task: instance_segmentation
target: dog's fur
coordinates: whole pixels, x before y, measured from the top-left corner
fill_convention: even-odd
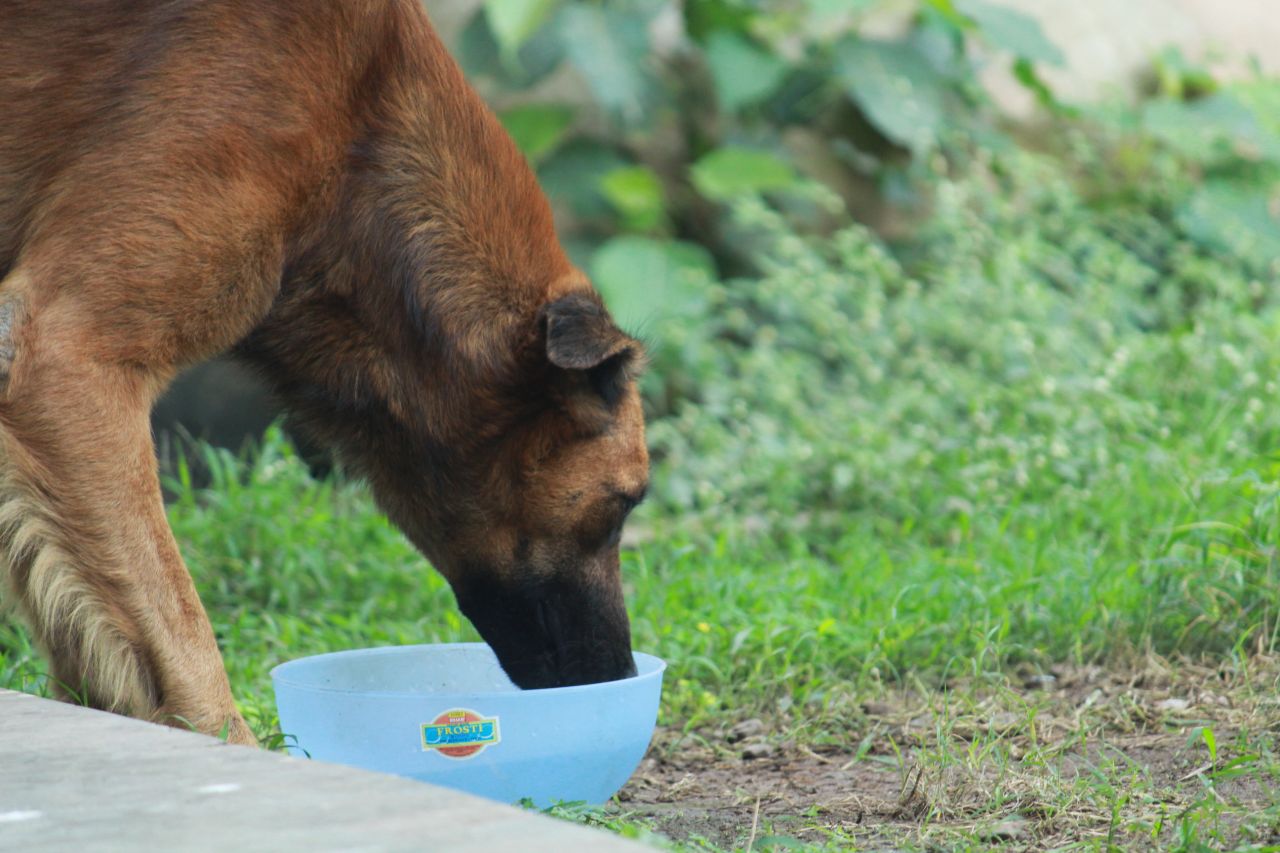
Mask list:
[[[379,504],[452,584],[462,607],[522,687],[619,678],[633,671],[618,569],[618,530],[648,480],[642,416],[632,376],[640,347],[614,326],[586,279],[570,265],[555,237],[551,212],[525,160],[453,63],[415,0],[7,0],[0,7],[0,541],[4,588],[49,654],[56,681],[100,707],[254,740],[236,711],[210,626],[165,519],[147,418],[153,402],[180,368],[230,349],[269,377],[292,412],[368,479]]]

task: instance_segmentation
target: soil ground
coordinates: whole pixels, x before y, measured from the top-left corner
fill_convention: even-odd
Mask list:
[[[808,745],[787,739],[797,713],[771,721],[749,720],[721,732],[661,732],[644,763],[620,796],[619,817],[648,826],[677,843],[731,849],[793,848],[800,843],[864,849],[952,849],[969,847],[1037,850],[1076,847],[1107,849],[1198,849],[1266,848],[1280,843],[1280,767],[1273,752],[1275,732],[1280,731],[1280,701],[1271,660],[1237,671],[1151,661],[1128,672],[1059,667],[992,688],[959,683],[937,693],[901,691],[850,709],[856,747]]]

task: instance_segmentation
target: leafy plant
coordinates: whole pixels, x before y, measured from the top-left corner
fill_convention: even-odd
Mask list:
[[[807,188],[812,151],[820,149],[828,181],[849,183],[848,193],[864,193],[867,181],[908,187],[929,156],[975,135],[999,135],[992,110],[977,82],[977,69],[993,55],[1013,62],[1024,82],[1047,95],[1034,70],[1038,63],[1060,63],[1062,58],[1031,17],[985,0],[915,0],[906,4],[881,0],[692,0],[683,4],[670,0],[488,0],[470,23],[457,46],[463,63],[484,90],[558,202],[571,246],[610,302],[634,316],[655,317],[668,310],[685,311],[700,298],[694,289],[665,279],[646,282],[616,260],[644,249],[643,269],[655,273],[689,269],[694,242],[708,250],[718,269],[739,269],[753,260],[731,237],[727,206],[744,194],[784,195]],[[866,36],[868,25],[893,21],[897,37]],[[670,300],[682,294],[691,301],[672,306]]]
[[[1109,152],[1107,158],[1132,170],[1120,180],[1123,186],[1164,183],[1172,177],[1176,185],[1164,196],[1180,229],[1203,247],[1225,250],[1246,261],[1260,273],[1270,269],[1280,252],[1280,122],[1275,118],[1280,101],[1275,85],[1262,80],[1222,87],[1204,70],[1188,62],[1172,49],[1161,54],[1155,65],[1156,90],[1137,112],[1107,107],[1090,111],[1088,121]],[[1117,177],[1109,169],[1103,181]]]

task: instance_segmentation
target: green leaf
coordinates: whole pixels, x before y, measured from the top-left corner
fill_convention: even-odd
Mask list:
[[[564,50],[555,27],[543,26],[520,47],[516,56],[505,55],[484,13],[478,13],[473,16],[450,47],[469,78],[491,77],[504,89],[524,89],[532,86],[546,77],[563,62]]]
[[[717,31],[710,36],[706,48],[706,58],[711,71],[720,105],[726,111],[734,111],[763,99],[775,90],[786,73],[786,64],[778,58],[766,52],[739,35],[726,31]]]
[[[537,163],[555,149],[562,140],[573,121],[574,113],[570,107],[548,104],[532,104],[505,110],[499,116],[502,124],[531,162]]]
[[[1190,62],[1177,46],[1168,46],[1153,59],[1153,69],[1156,80],[1158,94],[1177,99],[1187,99],[1205,96],[1218,90],[1219,84],[1210,71],[1197,63]]]
[[[602,178],[600,184],[603,194],[624,218],[628,227],[634,230],[648,231],[659,227],[663,221],[665,213],[665,204],[662,186],[659,178],[653,171],[643,166],[630,166],[611,171]]]
[[[574,136],[557,148],[539,164],[538,175],[544,191],[553,199],[568,208],[574,217],[597,222],[613,231],[614,208],[603,195],[599,184],[605,175],[629,164],[614,147],[594,140]]]
[[[1045,34],[1036,19],[1022,12],[982,0],[953,0],[959,11],[974,21],[985,39],[995,46],[1007,50],[1024,59],[1061,66],[1065,64],[1065,57],[1059,49]]]
[[[742,195],[781,189],[795,184],[797,178],[790,165],[766,151],[737,147],[725,147],[716,150],[699,159],[691,168],[692,181],[700,193],[711,199],[724,201]]]
[[[646,69],[649,57],[648,22],[644,16],[618,9],[583,5],[575,5],[565,8],[560,20],[560,29],[568,57],[581,73],[592,92],[601,105],[628,122],[635,123],[643,119],[650,86]]]
[[[1260,264],[1269,264],[1280,255],[1280,219],[1278,215],[1274,187],[1260,187],[1252,182],[1237,183],[1227,180],[1213,180],[1205,183],[1177,213],[1178,224],[1195,240],[1213,249],[1229,251]]]
[[[1142,113],[1143,125],[1149,133],[1180,154],[1197,161],[1209,161],[1227,154],[1243,154],[1280,160],[1280,139],[1261,126],[1253,110],[1227,92],[1220,91],[1210,96],[1192,102],[1164,99],[1148,102]]]
[[[865,11],[876,6],[877,0],[804,0],[803,5],[807,14],[820,18],[833,18],[843,13]],[[949,2],[949,0],[932,0],[932,2]]]
[[[1231,88],[1231,95],[1252,112],[1264,136],[1273,139],[1280,138],[1280,87],[1270,80],[1260,79],[1233,84]]]
[[[1216,738],[1212,728],[1206,726],[1201,729],[1201,736],[1209,752],[1211,763],[1217,764],[1217,755]]]
[[[485,15],[505,59],[514,58],[518,49],[546,22],[559,0],[484,0]]]
[[[696,244],[667,240],[658,240],[631,235],[613,238],[597,251],[591,263],[592,278],[621,327],[635,330],[643,326],[655,327],[658,320],[695,311],[702,301],[701,284],[703,276],[714,276],[714,264],[708,252]]]
[[[1039,104],[1049,110],[1064,115],[1075,115],[1074,111],[1057,99],[1049,85],[1039,75],[1033,62],[1023,57],[1017,57],[1013,65],[1013,73],[1016,80],[1034,96]]]
[[[683,11],[686,31],[695,40],[702,43],[711,32],[722,29],[727,30],[746,31],[749,27],[754,13],[750,5],[734,0],[698,0],[679,4]],[[843,0],[833,0],[833,2],[843,2]]]
[[[854,31],[860,22],[882,4],[882,0],[800,0],[800,6],[783,13],[784,4],[775,3],[747,4],[762,9],[753,26],[737,28],[741,31],[762,35],[766,32],[778,37],[809,45],[810,50],[828,45]]]
[[[836,46],[836,65],[837,79],[871,122],[889,139],[911,149],[917,156],[935,146],[944,121],[946,82],[933,67],[911,44],[901,41],[881,41],[848,38]]]
[[[934,11],[940,19],[944,21],[956,30],[962,31],[973,27],[971,20],[959,12],[955,7],[953,0],[925,0],[926,6]]]

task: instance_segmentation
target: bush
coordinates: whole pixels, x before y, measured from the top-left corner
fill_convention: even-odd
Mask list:
[[[1061,55],[1029,17],[984,0],[689,0],[626,0],[604,3],[587,0],[485,0],[454,45],[462,63],[536,167],[555,201],[572,251],[610,297],[644,285],[622,256],[649,272],[658,263],[674,269],[738,269],[750,258],[723,228],[725,206],[740,195],[784,191],[809,178],[831,182],[854,204],[883,189],[908,202],[915,173],[939,150],[1000,136],[993,110],[977,80],[977,70],[992,61],[1012,63],[1017,77],[1050,104],[1052,100],[1036,73],[1037,63],[1060,63]]]
[[[1274,446],[1278,435],[1276,269],[1261,269],[1248,257],[1208,249],[1180,224],[1176,200],[1096,209],[1054,159],[1010,153],[994,168],[938,184],[935,215],[914,239],[892,251],[862,226],[848,225],[832,239],[798,236],[777,211],[756,200],[739,206],[738,224],[755,235],[763,276],[711,287],[706,313],[669,321],[663,332],[665,358],[648,382],[657,410],[672,412],[652,425],[659,498],[668,512],[745,519],[759,528],[837,530],[864,511],[886,524],[929,524],[975,513],[1036,512],[1115,497],[1162,473],[1162,460],[1208,458],[1247,467],[1257,450]]]

